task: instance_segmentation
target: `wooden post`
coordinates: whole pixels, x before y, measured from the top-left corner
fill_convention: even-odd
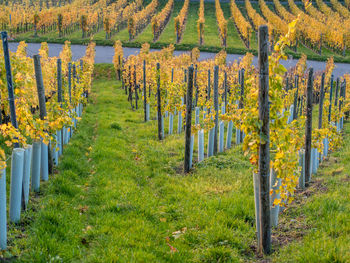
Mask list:
[[[195,67],[194,80],[194,88],[196,89],[195,100],[195,107],[197,107],[198,103],[198,98],[199,88],[197,84],[197,70],[198,72],[197,68],[197,64]]]
[[[239,70],[238,73],[238,83],[241,84],[241,70]],[[257,36],[257,38],[258,38],[258,37]]]
[[[296,88],[294,99],[293,117],[293,120],[297,119],[297,110],[298,94],[298,75],[295,75],[295,90]]]
[[[173,83],[174,79],[174,68],[172,68],[171,79],[171,83]]]
[[[331,120],[331,114],[332,104],[333,88],[333,77],[334,77],[332,74],[331,79],[330,92],[330,96],[329,98],[330,102],[329,109],[328,118],[328,122],[332,121]]]
[[[244,78],[245,70],[243,69],[239,72],[241,72],[240,77],[240,82],[241,90],[239,104],[239,109],[243,109],[244,105]],[[240,143],[243,143],[243,131],[241,131],[240,134]]]
[[[313,87],[313,83],[312,79],[313,75],[313,68],[310,68],[309,71],[307,88],[306,105],[306,115],[305,136],[305,184],[307,187],[310,180],[311,168],[310,161],[311,163],[311,152],[312,130],[312,105]]]
[[[71,69],[72,65],[70,61],[68,64],[68,85],[69,99],[70,104],[71,102],[71,83],[72,73]],[[40,63],[40,56],[39,58],[39,65]],[[40,72],[41,70],[41,65],[40,67]]]
[[[345,91],[346,81],[344,80],[341,85],[340,96],[341,100],[339,102],[339,114],[341,111],[342,107],[344,103],[345,97]]]
[[[227,112],[227,73],[225,70],[224,77],[224,101],[225,109]]]
[[[135,92],[135,107],[137,111],[138,108],[138,94],[137,90],[136,75],[136,65],[134,65],[133,80],[133,84]]]
[[[135,105],[136,111],[138,108],[138,87],[139,86],[135,85]]]
[[[184,69],[184,82],[186,86],[187,80],[187,69]],[[186,102],[186,92],[184,95],[184,104],[188,104]]]
[[[269,118],[269,76],[268,53],[268,48],[269,44],[268,39],[268,27],[264,25],[259,27],[259,50],[258,54],[259,76],[259,118],[262,123],[260,130],[260,132],[262,139],[259,146],[259,172],[260,188],[259,186],[260,196],[259,200],[260,206],[260,242],[258,245],[258,251],[267,254],[271,254],[271,233],[270,210],[270,185],[269,181],[270,163]]]
[[[143,88],[144,104],[144,120],[146,123],[147,119],[146,109],[147,101],[146,84],[146,62],[144,59],[143,64]]]
[[[214,101],[215,117],[215,121],[214,140],[214,153],[215,155],[218,151],[218,132],[219,124],[218,126],[219,108],[218,98],[219,72],[219,66],[216,65],[214,68]]]
[[[11,123],[14,128],[18,129],[18,125],[17,121],[15,104],[14,91],[11,66],[9,50],[8,45],[8,36],[6,31],[2,32],[1,31],[1,35],[4,55],[5,65],[7,84],[8,94],[9,105],[10,109]],[[22,183],[21,205],[23,210],[26,210],[26,206],[24,192],[24,186]],[[19,148],[19,143],[15,142],[17,143],[14,143],[14,148]],[[1,107],[0,110],[0,123],[2,123],[1,111]]]
[[[163,139],[162,129],[161,125],[162,119],[161,106],[161,102],[160,85],[160,65],[161,64],[157,63],[157,104],[157,110],[158,128],[158,139],[161,140]]]
[[[336,108],[338,101],[338,97],[339,89],[339,85],[340,81],[338,77],[336,81],[336,85],[335,100],[334,105]]]
[[[207,100],[210,100],[211,88],[211,81],[210,76],[211,78],[211,73],[209,69],[208,72],[208,83],[207,96]]]
[[[39,106],[40,118],[42,120],[44,120],[47,115],[46,109],[45,92],[43,82],[42,70],[41,69],[40,57],[39,55],[35,55],[33,56],[34,62],[35,76],[36,78],[37,90],[39,102]]]
[[[129,64],[129,94],[128,99],[130,102],[132,111],[134,109],[132,99],[132,87],[131,72],[131,67]]]
[[[47,115],[46,106],[45,89],[44,88],[43,79],[40,60],[40,56],[39,55],[35,55],[33,56],[34,62],[35,76],[36,80],[38,97],[39,103],[39,111],[40,119],[43,120],[45,119]],[[42,145],[42,153],[41,162],[42,176],[43,180],[48,180],[48,174],[53,171],[53,161],[51,153],[50,149],[46,151],[47,156],[45,158],[45,152],[43,152],[43,149],[47,149],[48,146],[44,145]],[[47,167],[45,163],[47,160],[47,164],[48,166]]]
[[[193,86],[193,70],[194,72],[193,66],[192,66],[188,68],[188,74],[187,93],[186,114],[185,138],[185,153],[184,168],[184,172],[187,173],[190,171],[191,167],[190,159],[191,151],[191,140],[192,110],[192,106]]]
[[[10,111],[11,123],[14,128],[18,129],[18,125],[17,121],[15,104],[14,91],[13,83],[11,66],[10,59],[8,44],[8,38],[6,30],[5,32],[1,32],[1,36],[3,45],[4,58],[5,62],[6,77],[7,81],[8,96]],[[14,148],[19,148],[19,143],[14,143]]]
[[[73,90],[75,90],[76,86],[77,74],[76,65],[74,64],[73,63],[72,68],[73,72],[72,72],[74,83],[73,82],[74,86],[73,84]]]
[[[323,108],[324,91],[324,90],[325,72],[324,74],[323,72],[321,79],[320,97],[319,105],[318,128],[320,129],[322,128],[322,124]]]
[[[62,102],[62,64],[61,59],[57,59],[57,100],[58,102]]]
[[[127,88],[125,84],[126,84],[125,81],[126,83],[126,78],[125,74],[123,73],[126,72],[126,69],[122,68],[121,81],[122,79],[122,89],[126,90],[125,91],[126,96],[127,94]],[[124,79],[124,75],[125,77]]]
[[[121,58],[119,54],[118,59],[118,61],[119,67],[117,71],[118,80],[121,80],[121,69],[120,71],[121,65]]]
[[[289,77],[286,77],[286,86],[285,91],[288,92],[289,88]]]

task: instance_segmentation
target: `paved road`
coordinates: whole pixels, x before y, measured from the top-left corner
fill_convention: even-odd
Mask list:
[[[114,49],[110,46],[96,46],[96,52],[95,63],[112,63],[112,59],[114,54]],[[73,60],[77,60],[81,58],[85,54],[86,46],[82,45],[72,45],[71,48],[73,55]],[[334,71],[335,77],[341,76],[346,73],[350,73],[350,64],[342,63],[336,63],[336,67]],[[62,49],[62,44],[53,44],[49,43],[49,56],[58,56]],[[325,70],[325,62],[313,61],[308,61],[307,63],[308,67],[313,67],[315,71]],[[28,43],[27,52],[29,56],[31,56],[38,53],[38,49],[40,48],[40,44],[36,43]],[[124,54],[126,57],[135,54],[139,53],[139,48],[124,48]],[[288,68],[295,66],[298,60],[294,59],[289,59],[286,61],[282,61],[282,64]],[[228,62],[232,62],[241,58],[244,55],[228,54],[227,59]],[[212,58],[215,56],[215,53],[201,52],[200,59],[201,60]],[[16,51],[18,43],[10,43],[10,51]],[[175,51],[174,54],[178,55],[183,53],[187,51]],[[257,58],[255,57],[252,64],[257,65]]]

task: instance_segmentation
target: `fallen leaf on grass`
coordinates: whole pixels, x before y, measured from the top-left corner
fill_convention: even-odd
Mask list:
[[[169,247],[171,252],[173,253],[179,251],[168,242],[170,242],[170,238],[168,237],[166,237],[167,244]]]
[[[172,253],[179,251],[174,247],[168,243],[166,244],[169,246]]]
[[[338,174],[341,174],[344,169],[344,167],[341,167],[337,169],[332,171],[332,176],[334,176]]]

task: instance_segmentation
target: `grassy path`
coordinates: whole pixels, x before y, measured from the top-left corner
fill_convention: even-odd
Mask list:
[[[188,13],[186,26],[185,30],[183,34],[181,43],[184,44],[193,44],[195,45],[199,43],[197,25],[199,6],[199,2],[190,2],[189,10]]]
[[[54,178],[46,185],[38,203],[31,208],[33,212],[29,213],[30,228],[25,234],[25,238],[13,240],[12,249],[21,252],[21,261],[45,262],[58,255],[63,261],[106,262],[128,262],[132,261],[145,262],[212,262],[218,259],[250,258],[254,255],[249,246],[254,242],[254,208],[252,188],[248,161],[237,157],[240,148],[233,149],[237,154],[223,154],[203,162],[192,176],[185,176],[176,172],[182,169],[183,151],[183,135],[175,135],[159,143],[156,137],[156,122],[142,123],[142,111],[132,112],[120,86],[114,81],[105,80],[94,82],[92,103],[86,109],[83,120],[79,125],[79,130],[65,151],[63,160],[59,166],[60,174]],[[178,252],[173,253],[170,246],[176,248]],[[176,231],[183,231],[177,239]],[[19,229],[12,229],[12,233],[16,233]]]
[[[183,2],[181,1],[174,1],[174,6],[172,14],[167,24],[167,25],[160,36],[157,42],[164,43],[174,44],[176,42],[175,27],[174,18],[178,15],[180,11],[183,6]]]
[[[205,17],[204,38],[204,45],[216,46],[221,47],[221,40],[219,36],[218,29],[218,27],[216,23],[215,4],[213,3],[209,3],[205,2]]]
[[[25,216],[23,225],[10,227],[10,245],[7,257],[14,255],[19,262],[105,262],[253,262],[257,260],[253,249],[255,241],[253,189],[249,162],[242,156],[240,147],[235,147],[231,150],[196,165],[192,174],[185,176],[181,173],[184,149],[183,134],[169,136],[160,143],[156,137],[156,121],[144,123],[142,110],[132,111],[118,82],[101,76],[111,76],[111,65],[97,65],[98,79],[94,80],[91,101],[86,108],[77,132],[65,150],[56,175],[43,185],[40,195],[31,197],[30,207]],[[315,179],[327,187],[328,191],[318,191],[319,182],[312,188],[316,194],[302,193],[292,209],[282,216],[280,228],[285,229],[286,235],[303,232],[304,240],[297,236],[294,241],[278,251],[271,258],[275,262],[329,262],[335,259],[339,262],[346,262],[350,234],[349,177],[346,173],[350,168],[350,139],[346,138],[344,149],[335,155]],[[326,260],[322,261],[316,255],[320,255]],[[295,231],[295,225],[302,228]]]

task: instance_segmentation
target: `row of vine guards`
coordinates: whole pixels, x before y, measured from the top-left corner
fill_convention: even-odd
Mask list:
[[[68,109],[71,121],[63,126],[62,129],[58,128],[51,136],[54,137],[55,144],[51,140],[46,144],[41,136],[41,140],[33,139],[32,145],[28,145],[24,143],[24,148],[20,147],[19,140],[15,137],[12,151],[11,166],[9,208],[9,221],[15,223],[19,223],[21,219],[21,210],[26,211],[29,198],[29,193],[30,189],[35,192],[40,191],[40,180],[46,181],[49,180],[49,174],[52,174],[53,164],[58,165],[58,158],[63,152],[63,145],[68,143],[77,125],[77,120],[81,117],[83,108],[82,102],[79,100],[73,109]],[[4,56],[6,74],[11,124],[18,131],[18,125],[16,115],[16,107],[9,48],[8,41],[7,32],[1,32]],[[0,249],[7,249],[7,209],[6,186],[6,168],[1,170],[0,179]],[[33,55],[34,69],[33,75],[35,75],[40,119],[43,121],[47,118],[46,102],[54,97],[45,98],[45,92],[40,55]],[[62,62],[60,58],[57,61],[57,91],[57,100],[60,104],[63,102],[62,95]],[[76,89],[75,85],[75,81],[79,81],[80,76],[76,72],[75,65],[73,65],[73,76],[69,72],[68,76],[74,78],[74,82],[73,89]],[[69,86],[69,100],[71,100],[71,80],[68,80]],[[84,63],[81,59],[80,66],[81,73],[83,71]],[[46,134],[50,133],[47,129],[42,131]],[[81,96],[87,97],[85,93]],[[72,63],[68,63],[69,67]]]

